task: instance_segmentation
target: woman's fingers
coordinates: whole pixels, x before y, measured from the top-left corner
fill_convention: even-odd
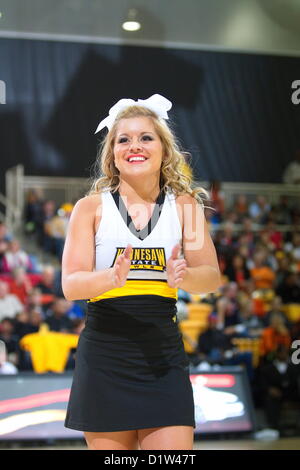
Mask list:
[[[176,260],[178,257],[181,249],[181,245],[178,243],[173,247],[171,255],[171,259]]]
[[[174,268],[176,270],[184,268],[188,267],[187,266],[185,261],[183,262],[181,262],[175,265]]]
[[[178,258],[181,248],[179,244],[176,244],[172,250],[172,254],[167,263],[167,269],[168,283],[170,287],[177,288],[179,284],[183,281],[186,272],[187,266],[187,261],[183,258]]]
[[[132,245],[130,244],[128,244],[126,248],[123,253],[123,254],[126,259],[130,259],[130,257],[132,250]]]
[[[122,254],[118,256],[114,266],[114,278],[115,286],[118,287],[122,287],[126,282],[127,276],[130,269],[131,264],[130,255],[131,257],[132,247],[129,243],[126,248]]]

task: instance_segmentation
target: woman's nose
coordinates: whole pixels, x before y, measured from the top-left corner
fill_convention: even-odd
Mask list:
[[[132,139],[131,143],[130,144],[130,150],[133,151],[139,151],[141,148],[141,144],[138,139]]]

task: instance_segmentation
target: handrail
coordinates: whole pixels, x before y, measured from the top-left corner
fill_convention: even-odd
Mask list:
[[[30,189],[41,189],[45,192],[58,191],[55,194],[58,203],[69,202],[74,202],[84,195],[88,190],[90,186],[90,182],[89,178],[72,177],[32,176],[28,175],[24,176],[24,166],[20,164],[7,170],[6,175],[6,195],[0,195],[0,203],[4,205],[5,209],[5,215],[0,210],[0,220],[5,220],[10,229],[14,230],[21,228],[24,211],[26,191]],[[284,195],[294,198],[300,198],[300,185],[265,183],[257,183],[221,182],[221,189],[225,196],[225,207],[229,208],[233,206],[235,195],[244,194],[253,197],[259,194],[264,195],[269,203],[273,204],[277,202],[280,195]],[[208,189],[210,187],[210,183],[206,181],[195,181],[196,184]],[[281,231],[289,231],[295,228],[292,226],[282,226],[280,225],[276,228]],[[213,230],[219,230],[223,228],[223,224],[217,225],[212,224]],[[243,229],[236,224],[233,225],[234,230],[239,231]],[[257,229],[262,230],[255,224],[253,224],[253,230]],[[47,198],[52,199],[52,195],[48,193]]]
[[[0,194],[0,202],[5,208],[5,214],[1,212],[0,213],[0,218],[1,222],[4,222],[7,226],[9,231],[15,232],[19,228],[20,224],[21,215],[22,215],[20,208],[11,203],[12,202],[1,193]]]

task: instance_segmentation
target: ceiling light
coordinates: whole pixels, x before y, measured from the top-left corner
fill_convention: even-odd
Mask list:
[[[132,8],[133,9],[129,9],[129,10],[126,20],[123,22],[122,27],[125,31],[137,31],[141,28],[141,24],[138,20],[137,10]]]

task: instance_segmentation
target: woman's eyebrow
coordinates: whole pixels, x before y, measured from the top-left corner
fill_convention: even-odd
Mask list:
[[[150,131],[144,131],[140,133],[140,135],[145,134],[153,134],[154,136],[154,132]],[[127,136],[130,134],[124,133],[120,133],[122,134],[117,134],[118,137],[123,136]]]

